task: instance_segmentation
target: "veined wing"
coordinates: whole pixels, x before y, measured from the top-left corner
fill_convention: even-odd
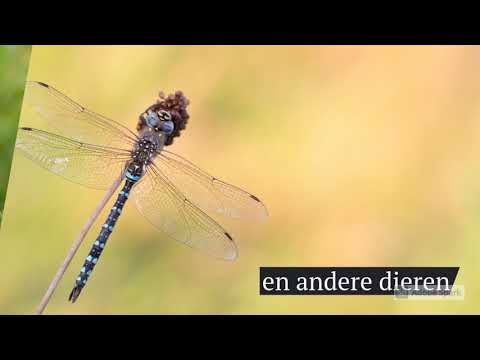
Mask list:
[[[162,150],[159,155],[155,158],[155,164],[168,179],[191,201],[196,205],[203,209],[212,211],[235,218],[247,218],[259,220],[263,220],[268,216],[265,205],[255,196],[235,186],[229,184],[210,175],[182,157],[166,150]]]
[[[132,190],[137,208],[154,226],[174,239],[191,247],[199,249],[215,257],[227,260],[234,260],[237,256],[236,246],[232,238],[222,227],[206,214],[183,196],[155,165],[151,163],[142,179],[136,184]]]
[[[126,162],[131,156],[128,151],[84,143],[72,140],[59,135],[53,134],[40,130],[29,128],[20,128],[17,138],[16,148],[20,150],[24,155],[44,168],[73,182],[89,187],[97,189],[108,189],[124,170]]]
[[[87,109],[69,98],[49,85],[39,82],[28,82],[26,86],[25,99],[25,103],[31,106],[34,111],[45,119],[52,128],[53,132],[77,141],[90,144],[103,145],[123,149],[131,149],[137,138],[137,135],[124,126],[114,121]]]

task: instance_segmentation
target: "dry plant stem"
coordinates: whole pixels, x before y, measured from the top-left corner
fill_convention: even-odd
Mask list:
[[[37,309],[36,314],[41,315],[46,307],[50,299],[64,274],[70,263],[90,229],[120,184],[124,176],[120,176],[112,185],[95,209],[85,224],[77,238],[73,244],[64,261],[58,270],[41,301]]]

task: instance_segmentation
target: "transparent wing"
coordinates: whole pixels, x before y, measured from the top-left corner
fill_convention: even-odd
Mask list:
[[[130,157],[129,152],[122,150],[110,148],[78,142],[59,135],[53,134],[43,131],[30,128],[20,128],[17,138],[16,148],[20,150],[25,156],[46,169],[71,181],[85,186],[97,189],[108,189],[124,170],[126,162]]]
[[[83,107],[49,85],[39,82],[28,82],[26,87],[25,98],[25,103],[45,120],[53,132],[61,135],[84,143],[109,146],[124,149],[131,149],[137,138],[135,134],[127,128],[113,120],[107,118],[93,112]]]
[[[155,165],[151,164],[143,178],[135,186],[132,190],[137,208],[154,226],[174,239],[191,247],[199,249],[215,257],[233,261],[237,256],[237,250],[233,239],[222,227],[183,196]]]
[[[265,205],[255,196],[237,187],[222,181],[211,176],[184,158],[169,151],[163,150],[155,160],[155,164],[168,179],[191,201],[196,205],[203,209],[212,211],[235,218],[246,218],[259,220],[263,220],[268,216]]]

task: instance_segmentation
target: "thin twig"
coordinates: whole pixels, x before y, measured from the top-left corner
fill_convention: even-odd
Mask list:
[[[90,229],[111,197],[119,186],[123,178],[121,175],[112,185],[110,189],[106,193],[89,218],[75,241],[73,244],[64,261],[58,270],[41,301],[36,311],[36,315],[41,315],[43,312],[70,263]]]

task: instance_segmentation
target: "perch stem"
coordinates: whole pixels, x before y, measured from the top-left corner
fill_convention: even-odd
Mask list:
[[[65,259],[55,275],[41,301],[36,311],[36,315],[41,315],[50,301],[50,299],[69,265],[83,241],[89,231],[105,206],[108,202],[119,186],[124,176],[120,176],[112,185],[106,193],[89,218],[81,230],[78,236],[74,242]]]

